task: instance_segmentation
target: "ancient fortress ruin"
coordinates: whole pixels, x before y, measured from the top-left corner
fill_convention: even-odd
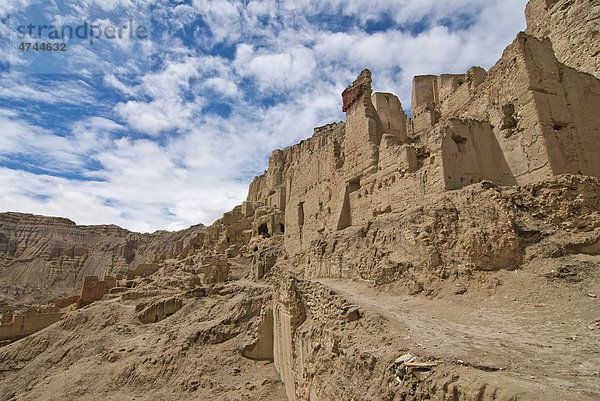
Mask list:
[[[220,391],[217,374],[227,366],[223,388],[243,375],[242,365],[255,372],[259,361],[271,361],[288,400],[371,399],[407,400],[441,399],[570,399],[574,389],[597,400],[597,378],[585,369],[599,366],[596,330],[600,329],[600,316],[591,316],[597,294],[583,287],[597,285],[600,252],[600,6],[596,0],[530,0],[526,10],[528,28],[507,47],[498,63],[487,71],[476,66],[461,74],[427,75],[414,77],[410,118],[395,94],[372,91],[372,75],[366,68],[341,94],[340,104],[347,120],[316,128],[312,137],[290,147],[272,152],[267,170],[251,182],[246,200],[209,227],[200,225],[174,233],[136,234],[114,226],[80,227],[69,220],[11,213],[0,214],[1,295],[17,300],[38,299],[41,292],[58,299],[53,306],[2,317],[0,341],[21,338],[60,320],[45,331],[63,335],[83,328],[94,334],[98,343],[120,338],[128,348],[104,342],[100,361],[93,360],[93,367],[125,361],[118,384],[142,391],[181,391],[182,400],[197,390],[212,396],[216,390],[235,398],[256,389],[252,383]],[[379,303],[399,294],[441,299],[469,315],[479,302],[501,299],[490,308],[501,326],[508,315],[527,322],[538,310],[556,319],[548,324],[535,319],[506,336],[502,326],[491,335],[492,319],[479,328],[488,338],[457,330],[435,311],[435,319],[412,315],[420,330],[414,342],[399,322],[403,306],[392,302],[392,313],[379,309]],[[22,361],[17,342],[0,350],[0,365],[17,384],[0,387],[0,398],[30,384],[18,370],[35,372],[27,343]],[[341,297],[367,287],[381,291],[357,306]],[[583,334],[565,336],[563,330],[580,325],[584,318],[594,322]],[[466,359],[456,353],[479,345],[485,350]],[[425,364],[411,354],[394,354],[407,349],[420,351]],[[211,366],[202,365],[214,349],[220,352]],[[536,343],[548,329],[552,345]],[[426,337],[435,339],[435,346],[426,349]],[[200,368],[209,379],[195,379]],[[143,339],[130,347],[132,335]],[[98,311],[108,320],[99,324]]]
[[[205,245],[229,256],[253,250],[261,238],[278,237],[289,257],[309,250],[317,242],[351,226],[360,227],[381,215],[404,211],[435,195],[484,181],[499,185],[524,185],[562,174],[575,174],[600,177],[600,86],[597,63],[585,63],[589,68],[575,69],[571,57],[556,57],[549,37],[537,38],[534,33],[544,31],[553,1],[532,1],[526,12],[532,32],[521,33],[505,51],[501,60],[487,72],[479,67],[473,67],[464,75],[416,76],[413,82],[412,117],[408,118],[397,97],[390,93],[372,93],[370,70],[364,70],[342,94],[343,109],[346,113],[346,121],[315,128],[314,136],[296,145],[273,152],[266,172],[251,183],[247,200],[206,231]],[[577,59],[596,59],[591,50]],[[260,267],[257,276],[264,276],[264,267]]]

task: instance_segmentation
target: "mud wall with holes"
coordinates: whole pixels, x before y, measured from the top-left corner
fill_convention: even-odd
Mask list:
[[[527,6],[525,13],[527,21],[527,32],[539,38],[549,37],[553,44],[554,51],[558,60],[568,66],[600,78],[600,3],[596,0],[530,0]]]
[[[577,71],[558,62],[554,55],[551,42],[521,33],[505,51],[501,60],[483,76],[481,70],[471,70],[458,88],[437,105],[442,119],[429,131],[426,141],[431,148],[440,143],[439,150],[444,161],[444,177],[447,189],[456,189],[481,180],[489,180],[499,184],[508,185],[533,183],[549,176],[568,173],[600,176],[600,161],[596,156],[599,150],[600,124],[598,114],[590,110],[600,108],[600,82],[590,75]]]
[[[600,177],[600,113],[600,81],[595,77],[560,63],[555,57],[551,41],[522,33],[507,47],[498,63],[488,71],[475,66],[464,74],[415,76],[412,99],[412,116],[408,119],[397,97],[389,93],[372,93],[370,72],[366,69],[341,95],[347,121],[317,128],[313,137],[289,148],[272,152],[267,172],[255,179],[250,187],[247,203],[271,208],[270,217],[277,216],[288,255],[298,255],[339,231],[368,224],[381,215],[403,212],[434,195],[483,181],[489,181],[501,185],[527,185],[559,174],[581,174]],[[266,216],[262,226],[274,229],[274,224],[267,224]]]

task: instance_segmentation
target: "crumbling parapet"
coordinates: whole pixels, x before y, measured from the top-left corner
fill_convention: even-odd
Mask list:
[[[356,79],[342,94],[343,108],[346,113],[345,152],[344,173],[348,179],[359,175],[372,173],[376,170],[378,159],[378,147],[384,131],[382,123],[374,106],[371,99],[372,90],[371,85],[371,72],[365,68]]]
[[[417,136],[431,129],[436,124],[439,119],[439,114],[436,110],[436,95],[434,92],[434,84],[438,77],[433,75],[425,75],[421,76],[415,76],[413,79],[412,106],[411,128],[410,132],[411,136]]]
[[[96,301],[101,300],[104,295],[108,294],[110,289],[116,286],[116,278],[112,276],[105,276],[104,280],[99,280],[97,276],[89,276],[85,277],[82,285],[81,296],[78,302],[78,306],[84,306],[92,303]]]
[[[407,139],[407,117],[402,107],[400,100],[394,95],[390,93],[384,93],[378,92],[373,95],[373,104],[382,124],[384,134],[391,135],[395,137],[400,144],[406,143]]]

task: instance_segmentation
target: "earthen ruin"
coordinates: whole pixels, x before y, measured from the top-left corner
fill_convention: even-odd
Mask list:
[[[2,319],[2,323],[0,326],[0,342],[10,341],[11,342],[30,335],[51,325],[60,320],[64,313],[59,311],[59,308],[53,307],[45,308],[32,308],[19,314],[9,313],[3,314]]]
[[[528,30],[517,35],[492,69],[473,67],[463,74],[415,76],[410,114],[393,93],[373,92],[371,72],[366,69],[341,94],[340,104],[347,120],[315,128],[312,137],[270,155],[268,169],[250,183],[247,199],[209,227],[197,226],[175,233],[135,234],[113,226],[79,227],[67,220],[9,213],[0,215],[0,256],[7,281],[20,277],[32,283],[13,297],[33,296],[37,276],[27,275],[33,260],[48,277],[68,277],[72,289],[82,281],[80,297],[59,298],[50,309],[3,315],[0,339],[22,337],[46,326],[45,330],[0,350],[0,367],[11,374],[0,395],[39,394],[53,384],[35,380],[36,363],[59,364],[76,377],[81,366],[113,374],[101,384],[79,375],[73,390],[116,388],[138,394],[187,399],[193,391],[199,398],[250,399],[328,400],[333,399],[438,400],[597,399],[598,334],[600,327],[595,290],[600,282],[600,143],[599,4],[590,0],[531,0],[526,11]],[[79,340],[88,348],[65,353],[76,330],[86,330]],[[48,351],[44,340],[58,338]],[[87,307],[64,314],[74,304]],[[62,297],[76,292],[60,287]]]

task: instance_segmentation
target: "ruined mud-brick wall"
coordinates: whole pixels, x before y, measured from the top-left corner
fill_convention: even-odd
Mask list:
[[[347,117],[346,123],[332,124],[315,129],[314,137],[281,151],[275,151],[269,161],[269,168],[262,176],[255,178],[250,187],[247,203],[275,206],[285,213],[285,248],[292,255],[309,247],[312,242],[331,232],[366,222],[380,214],[391,212],[421,199],[428,194],[443,190],[443,183],[439,161],[431,160],[424,148],[406,143],[406,116],[397,97],[388,93],[372,93],[370,72],[366,69],[343,94],[343,102]]]
[[[99,280],[97,276],[89,276],[85,277],[83,281],[79,303],[82,306],[87,305],[96,301],[101,300],[104,295],[108,294],[110,289],[116,286],[116,279],[110,276],[106,276],[103,280]]]
[[[432,195],[486,180],[503,185],[529,184],[558,174],[580,174],[599,177],[600,116],[595,110],[600,109],[600,80],[566,66],[556,60],[550,40],[541,40],[522,32],[505,51],[501,60],[488,72],[475,66],[465,74],[416,77],[414,81],[412,117],[408,120],[396,96],[386,93],[372,93],[370,72],[366,69],[341,95],[347,119],[345,124],[334,124],[316,129],[313,137],[289,148],[273,152],[268,170],[251,184],[247,204],[264,205],[284,213],[284,247],[290,256],[306,250],[319,240],[347,227],[364,225],[381,214],[403,211]]]
[[[78,301],[79,301],[80,297],[78,294],[77,296],[73,296],[65,298],[54,300],[54,305],[57,309],[61,309],[74,304]]]
[[[287,241],[298,246],[306,240],[302,235],[305,231],[310,235],[321,229],[316,223],[317,216],[321,216],[323,225],[334,224],[333,205],[337,203],[337,188],[339,169],[343,162],[344,124],[333,124],[315,129],[315,136],[282,151],[275,151],[269,160],[269,167],[265,174],[254,179],[250,186],[246,204],[274,206],[285,215],[280,224],[284,224],[284,236]],[[269,228],[269,234],[273,233]]]
[[[484,179],[500,184],[529,184],[550,176],[570,173],[600,177],[600,160],[597,156],[600,149],[600,116],[594,110],[600,109],[600,81],[587,74],[576,71],[558,62],[555,58],[550,40],[541,41],[522,32],[505,51],[501,60],[487,73],[474,67],[465,77],[465,82],[435,105],[440,115],[440,122],[427,133],[426,142],[433,152],[439,153],[443,160],[444,176],[447,189],[456,189]]]
[[[0,341],[9,340],[16,340],[34,333],[47,327],[59,321],[64,314],[60,312],[51,312],[47,313],[32,313],[18,314],[14,315],[12,323],[7,325],[3,324],[0,327]]]
[[[549,37],[552,41],[555,53],[559,61],[575,69],[592,74],[600,79],[600,3],[596,0],[531,0],[526,7],[527,32],[540,38]]]

